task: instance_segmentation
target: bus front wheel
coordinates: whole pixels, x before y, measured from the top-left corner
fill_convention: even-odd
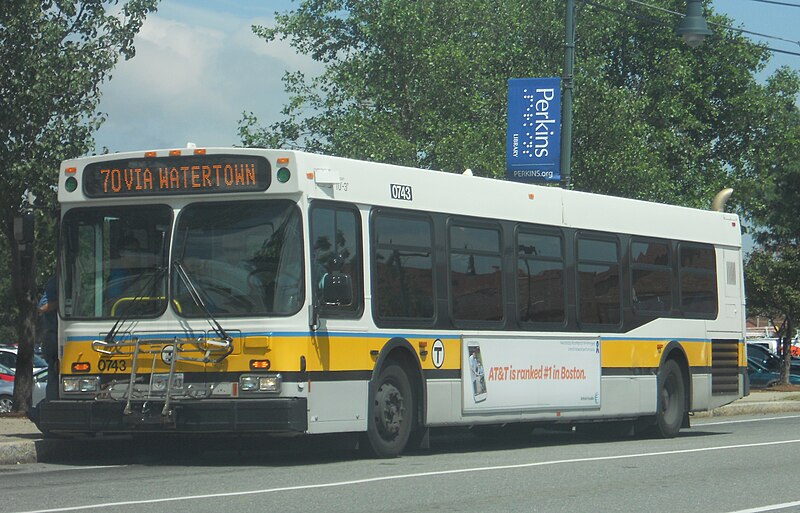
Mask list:
[[[681,370],[678,364],[673,360],[667,360],[658,374],[658,401],[655,427],[657,435],[663,438],[671,438],[677,435],[682,425],[686,411],[686,389]]]
[[[367,443],[373,455],[382,458],[388,458],[397,457],[404,449],[409,439],[412,430],[414,417],[414,399],[408,377],[406,373],[401,366],[393,363],[386,366],[381,372],[374,386],[371,390],[371,398],[368,413]]]

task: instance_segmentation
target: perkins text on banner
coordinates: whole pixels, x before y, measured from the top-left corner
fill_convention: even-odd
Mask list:
[[[558,182],[560,177],[561,99],[559,78],[515,78],[508,81],[508,121],[507,144],[507,176],[510,180],[530,182],[537,181]]]

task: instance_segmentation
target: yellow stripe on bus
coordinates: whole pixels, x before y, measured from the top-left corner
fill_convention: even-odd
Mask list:
[[[307,371],[370,371],[374,368],[377,356],[388,341],[386,336],[367,337],[363,336],[319,335],[315,336],[246,336],[234,341],[235,352],[216,365],[185,361],[176,361],[176,371],[181,372],[207,372],[213,369],[222,372],[244,372],[250,370],[250,360],[270,360],[270,370],[277,372],[296,372],[301,370],[301,357],[305,357]],[[601,339],[601,367],[606,368],[657,368],[661,363],[663,352],[667,344],[664,340]],[[98,362],[102,359],[133,359],[130,353],[123,355],[105,356],[93,351],[89,341],[73,341],[65,346],[64,367],[68,373],[71,364],[77,362],[90,362],[93,371],[98,369]],[[711,342],[692,341],[680,343],[691,367],[711,366]],[[141,372],[168,372],[170,366],[162,361],[159,345],[148,346],[144,343],[143,348],[153,348],[151,353],[145,352],[139,355],[138,366]],[[435,369],[431,350],[435,337],[407,338],[415,351],[423,369],[429,370]],[[461,341],[457,338],[447,338],[442,340],[445,350],[444,363],[438,368],[444,370],[457,370],[461,368]],[[104,365],[105,372],[130,373],[129,365],[123,369]],[[191,357],[200,357],[202,352],[189,350],[185,355]]]
[[[245,336],[243,341],[234,340],[235,352],[216,365],[182,361],[176,361],[176,372],[207,372],[212,369],[222,372],[242,372],[250,370],[249,363],[253,359],[270,360],[270,370],[277,372],[296,372],[301,370],[301,356],[306,357],[306,371],[371,371],[375,366],[376,358],[388,340],[386,336],[377,335],[373,337],[323,336],[306,337],[288,336]],[[105,356],[92,350],[91,341],[73,341],[65,346],[63,359],[65,372],[73,362],[90,362],[93,371],[99,368],[97,364],[101,359],[117,359],[132,360],[132,349],[128,349],[125,354]],[[137,365],[140,372],[169,372],[169,365],[162,361],[159,344],[150,345],[142,343],[143,352],[139,354]],[[407,338],[415,351],[423,369],[435,369],[433,362],[431,350],[435,337]],[[446,370],[461,369],[460,339],[444,339],[445,356],[443,364],[438,368]],[[201,357],[200,351],[194,351],[187,345],[189,349],[185,354],[190,357]],[[125,370],[119,368],[113,369],[118,373],[131,372],[127,365]],[[152,347],[152,352],[146,352]]]
[[[613,368],[657,368],[661,363],[663,352],[667,344],[664,340],[624,340],[602,339],[601,354],[601,366]],[[690,366],[710,366],[711,362],[710,356],[711,350],[710,342],[693,341],[680,344],[686,354]]]

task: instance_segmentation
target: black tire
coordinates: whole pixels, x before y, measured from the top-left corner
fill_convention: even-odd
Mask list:
[[[686,412],[686,389],[680,366],[673,360],[667,360],[658,373],[658,381],[657,410],[655,428],[656,434],[662,438],[671,438],[677,435],[683,423]]]
[[[413,393],[406,373],[401,366],[390,362],[381,372],[377,380],[370,389],[371,397],[368,409],[368,427],[366,436],[369,449],[372,455],[381,458],[391,458],[399,456],[406,447],[414,425],[415,408]]]

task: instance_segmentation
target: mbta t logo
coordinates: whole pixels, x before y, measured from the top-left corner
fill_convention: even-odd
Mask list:
[[[440,339],[436,339],[432,346],[432,362],[437,369],[443,365],[444,361],[445,352],[443,343]]]

